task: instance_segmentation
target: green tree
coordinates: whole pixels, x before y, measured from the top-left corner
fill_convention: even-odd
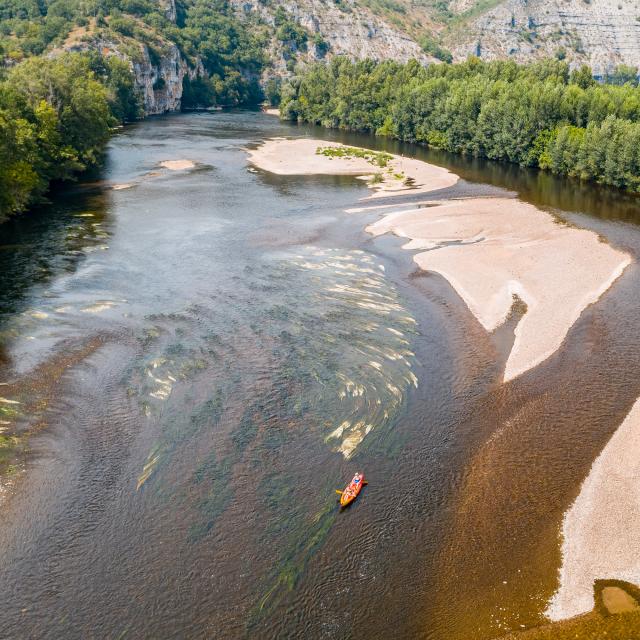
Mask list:
[[[595,82],[588,66],[571,73],[563,60],[551,59],[520,66],[511,61],[484,62],[473,57],[460,64],[436,64],[424,68],[413,60],[404,65],[390,62],[353,61],[337,57],[330,62],[311,65],[281,89],[281,112],[283,117],[334,127],[373,132],[452,151],[542,168],[559,174],[595,181],[629,190],[640,191],[640,89],[630,83],[600,85]]]
[[[607,76],[607,82],[616,85],[623,85],[628,83],[634,86],[638,86],[638,66],[629,66],[624,64],[620,64],[615,69],[613,73]]]

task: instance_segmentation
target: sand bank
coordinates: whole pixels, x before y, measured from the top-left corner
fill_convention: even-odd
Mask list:
[[[516,328],[514,344],[505,366],[504,379],[510,380],[541,363],[557,350],[584,309],[598,300],[631,262],[631,257],[600,241],[595,233],[561,224],[549,214],[513,198],[473,198],[431,203],[416,209],[417,204],[393,205],[395,209],[366,230],[377,236],[389,232],[410,239],[405,248],[416,251],[415,260],[422,269],[439,273],[450,282],[485,329],[491,333],[507,319],[517,295],[528,307]],[[384,182],[370,185],[376,192],[369,198],[429,192],[454,185],[459,178],[446,170],[415,159],[389,156],[388,165],[381,169],[376,163],[378,156],[368,157],[348,152],[349,147],[312,139],[272,139],[250,152],[250,161],[261,169],[283,175],[323,174],[368,177],[382,173]],[[317,152],[328,146],[347,151],[344,155],[329,156]],[[386,209],[385,204],[351,210],[362,211]],[[406,185],[406,178],[411,178],[411,185]]]
[[[278,108],[266,108],[262,110],[265,114],[279,117],[280,115],[280,109]]]
[[[452,186],[457,183],[459,177],[445,169],[420,161],[389,154],[390,159],[386,167],[382,168],[362,157],[330,157],[317,153],[318,149],[330,147],[338,149],[350,149],[345,145],[313,139],[284,139],[280,138],[267,141],[257,149],[249,151],[249,161],[260,169],[282,175],[349,175],[369,179],[377,175],[382,182],[369,182],[369,186],[374,190],[373,198],[397,195],[424,193]],[[414,182],[410,185],[404,184],[408,177]]]
[[[560,587],[550,603],[547,614],[553,621],[568,618],[592,609],[594,605],[593,583],[597,579],[618,579],[640,585],[640,481],[640,398],[595,462],[575,502],[566,514],[563,525],[563,562],[560,572]]]
[[[168,160],[160,162],[159,165],[164,168],[175,171],[191,169],[191,168],[195,167],[195,163],[190,160],[183,159],[181,160]]]
[[[526,312],[517,325],[514,344],[506,364],[504,379],[510,380],[545,360],[559,348],[567,333],[586,307],[598,300],[631,262],[630,256],[600,242],[595,233],[558,224],[552,216],[531,205],[509,198],[473,198],[444,202],[434,206],[389,214],[366,229],[374,235],[390,232],[410,239],[405,248],[419,251],[414,259],[422,269],[439,273],[450,282],[485,329],[491,332],[506,320],[516,296],[528,305]]]

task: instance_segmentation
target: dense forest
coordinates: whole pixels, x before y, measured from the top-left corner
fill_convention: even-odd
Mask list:
[[[483,62],[475,57],[459,64],[438,64],[424,67],[413,61],[403,64],[387,61],[381,63],[334,58],[330,63],[311,65],[282,89],[281,112],[284,118],[358,131],[367,131],[454,152],[510,162],[549,170],[555,173],[640,192],[640,90],[637,85],[637,70],[621,67],[603,84],[596,83],[588,66],[572,71],[564,61],[551,59],[528,65],[519,65],[510,61]]]
[[[158,3],[144,0],[6,0],[0,4],[0,52],[5,63],[0,69],[0,221],[42,200],[52,181],[67,180],[96,163],[113,127],[142,116],[140,97],[136,91],[129,61],[141,55],[143,42],[152,59],[159,59],[168,44],[175,44],[190,65],[201,61],[207,74],[185,85],[183,104],[206,105],[220,103],[228,105],[255,103],[263,99],[258,79],[265,62],[262,33],[239,20],[226,2],[222,0],[190,0],[179,5],[175,23],[168,19]],[[67,53],[62,46],[73,30],[83,31],[88,41],[117,43],[119,50],[127,59],[115,55],[103,56],[99,47],[88,46],[80,53]]]
[[[79,172],[96,163],[112,128],[117,122],[135,118],[138,113],[138,104],[133,85],[133,78],[126,63],[114,57],[104,59],[96,55],[67,54],[52,59],[37,57],[29,59],[10,69],[0,83],[0,220],[13,213],[21,211],[40,199],[48,191],[50,181],[69,179]]]
[[[75,35],[74,43],[115,43],[121,53],[134,61],[141,56],[141,42],[145,45],[153,61],[159,59],[168,45],[175,44],[190,65],[201,59],[208,75],[197,88],[209,95],[209,100],[231,105],[255,100],[261,95],[257,79],[265,62],[264,46],[266,34],[260,26],[238,19],[227,0],[186,0],[177,3],[175,20],[169,19],[166,8],[157,0],[3,0],[0,4],[0,53],[8,66],[29,57],[59,50],[71,35]]]

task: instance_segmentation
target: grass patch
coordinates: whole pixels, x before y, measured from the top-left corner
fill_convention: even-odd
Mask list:
[[[382,168],[386,168],[389,162],[393,159],[393,155],[383,152],[377,152],[365,149],[350,147],[318,147],[316,151],[316,155],[323,155],[330,158],[361,158],[373,165]]]

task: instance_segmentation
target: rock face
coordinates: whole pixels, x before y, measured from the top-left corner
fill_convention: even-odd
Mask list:
[[[449,17],[458,16],[453,22],[436,13],[430,18],[418,12],[414,2],[407,0],[397,0],[400,17],[412,16],[416,32],[439,32],[444,47],[451,50],[456,60],[464,60],[470,55],[477,55],[484,59],[513,59],[521,63],[556,55],[566,58],[572,66],[590,64],[596,76],[604,76],[621,63],[640,67],[640,0],[498,0],[490,3],[485,0],[451,0],[446,4]],[[273,37],[270,52],[276,74],[285,75],[291,71],[291,60],[308,62],[334,55],[346,55],[352,58],[395,59],[403,62],[413,57],[423,62],[433,61],[401,26],[396,27],[388,21],[394,15],[387,9],[383,17],[372,12],[362,0],[286,0],[276,3],[266,3],[261,0],[231,0],[239,15],[256,18],[275,29],[275,11],[281,6],[291,18],[305,28],[310,35],[307,51],[297,51]],[[312,43],[316,33],[329,45],[327,50],[320,49]]]
[[[463,60],[470,55],[478,55],[485,59],[513,59],[520,62],[561,54],[574,66],[589,64],[597,76],[604,76],[620,63],[640,67],[640,0],[498,0],[491,9],[479,12],[479,4],[486,6],[488,0],[449,0],[447,16],[458,15],[455,21],[426,18],[412,9],[414,0],[396,0],[402,15],[425,21],[424,32],[440,32],[442,44],[452,52],[455,60]],[[413,58],[425,64],[434,61],[411,36],[389,23],[389,9],[384,18],[375,14],[359,0],[286,0],[266,3],[262,0],[229,0],[239,17],[266,25],[272,35],[268,53],[272,62],[267,75],[289,76],[297,62],[306,63],[343,54],[353,59],[391,59],[404,62]],[[207,75],[201,63],[189,67],[176,45],[159,36],[152,56],[147,45],[129,38],[119,42],[83,38],[69,39],[62,48],[68,50],[96,49],[107,55],[115,55],[129,62],[142,97],[145,116],[179,110],[181,106],[183,81],[187,74],[191,79]],[[305,28],[308,35],[306,46],[298,48],[293,42],[282,42],[277,38],[276,11],[284,8],[287,18]],[[157,0],[167,18],[175,23],[177,17],[176,0]],[[137,49],[140,55],[131,55]]]
[[[345,0],[339,5],[332,0],[306,0],[286,1],[276,4],[285,9],[288,14],[311,34],[307,50],[296,52],[298,60],[311,61],[335,55],[345,55],[355,59],[371,58],[377,60],[392,59],[404,62],[412,58],[425,62],[432,60],[415,41],[401,31],[392,27],[365,7],[360,6],[352,0]],[[274,26],[275,2],[270,7],[259,0],[230,0],[240,13],[247,17],[256,16],[269,25]],[[286,63],[290,56],[286,48],[274,38],[271,46],[276,72],[282,74],[286,73]],[[318,33],[329,46],[326,52],[315,46],[312,39]]]
[[[155,115],[180,110],[183,90],[183,80],[187,75],[192,79],[207,76],[200,59],[193,68],[187,64],[176,45],[167,42],[163,47],[161,54],[152,60],[147,46],[134,41],[130,42],[127,50],[131,51],[131,44],[140,49],[140,55],[134,59],[122,52],[123,48],[122,43],[103,39],[96,39],[77,43],[63,47],[68,51],[77,51],[96,50],[107,56],[113,55],[128,62],[134,74],[136,88],[141,96],[144,115]],[[175,3],[169,3],[175,10]]]
[[[465,24],[464,29],[452,32],[447,41],[456,59],[463,59],[472,53],[486,59],[511,58],[519,62],[526,62],[532,59],[555,55],[562,51],[573,66],[584,63],[591,65],[595,75],[604,75],[621,63],[636,66],[640,63],[640,4],[635,0],[505,0],[496,7]],[[449,8],[462,12],[469,9],[474,3],[467,0],[456,0]]]
[[[175,0],[159,0],[159,3],[165,14],[168,20],[175,23],[177,19],[177,10]]]
[[[131,62],[137,86],[143,96],[143,106],[145,115],[151,115],[180,110],[183,88],[183,81],[186,75],[192,79],[199,75],[205,76],[205,72],[200,61],[193,70],[188,66],[175,45],[170,45],[166,51],[155,64],[151,61],[147,47],[143,45],[143,53],[142,60]]]

